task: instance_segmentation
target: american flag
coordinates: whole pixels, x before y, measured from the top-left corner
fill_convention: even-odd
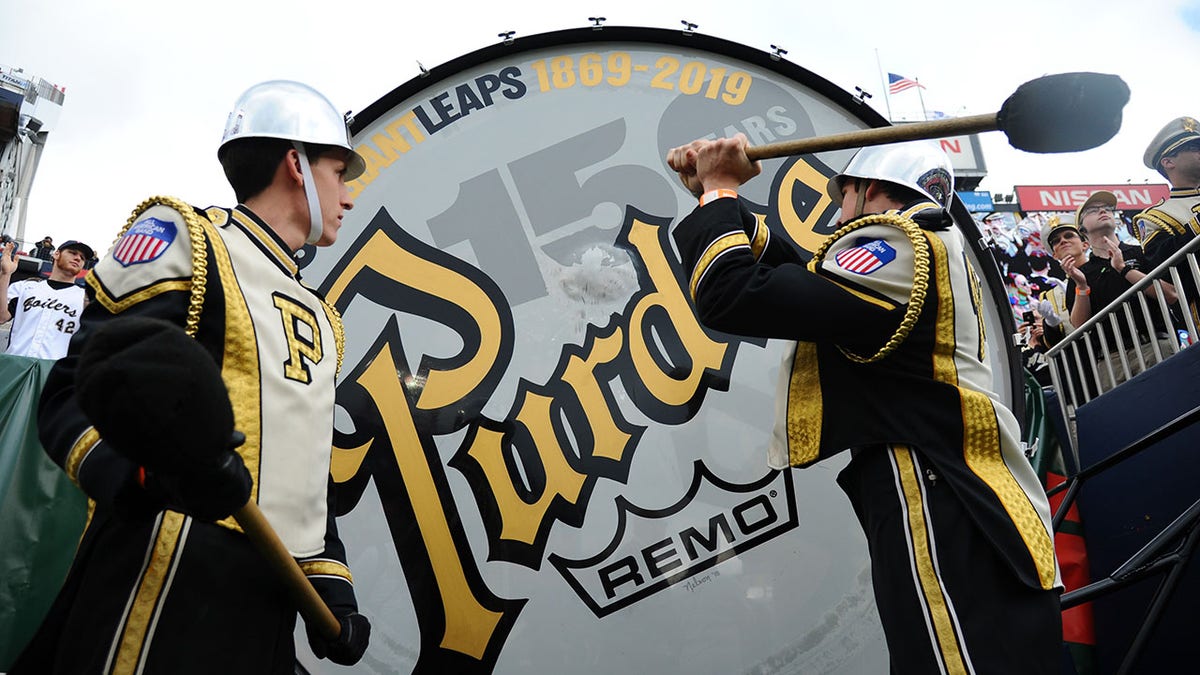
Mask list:
[[[914,87],[925,89],[925,87],[915,80],[893,73],[888,72],[889,86],[889,94],[895,94]]]

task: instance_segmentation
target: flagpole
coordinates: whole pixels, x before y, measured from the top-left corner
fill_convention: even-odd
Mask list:
[[[885,97],[885,104],[887,108],[888,116],[888,121],[890,124],[893,120],[890,105],[889,86],[883,73],[878,50],[876,47],[875,52],[877,62],[877,66],[880,77],[883,90]]]
[[[921,92],[922,87],[919,82],[919,78],[914,78],[914,80],[917,84],[916,88],[918,93],[922,109],[923,119],[924,121],[928,121],[928,117],[923,99],[923,95]]]

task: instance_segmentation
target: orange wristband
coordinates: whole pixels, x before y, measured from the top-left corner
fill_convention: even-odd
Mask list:
[[[137,481],[140,487],[145,487],[146,473],[145,467],[139,466],[137,472]]]
[[[706,204],[721,198],[732,198],[736,199],[738,195],[736,191],[731,189],[715,189],[704,193],[699,197],[699,206],[705,206]]]
[[[1085,296],[1090,295],[1091,291],[1090,287],[1082,291],[1080,291],[1077,287],[1076,292],[1075,292],[1077,296]]]

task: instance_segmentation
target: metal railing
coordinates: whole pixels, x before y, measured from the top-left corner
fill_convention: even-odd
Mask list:
[[[1093,312],[1093,316],[1070,332],[1065,339],[1046,352],[1045,356],[1050,365],[1051,379],[1069,419],[1073,418],[1073,410],[1180,351],[1183,347],[1176,331],[1177,326],[1163,293],[1163,281],[1171,283],[1178,298],[1175,306],[1186,328],[1188,345],[1195,343],[1200,336],[1189,305],[1200,300],[1194,297],[1193,280],[1200,280],[1200,265],[1195,254],[1200,250],[1200,237],[1196,237],[1107,306]],[[1165,329],[1168,334],[1169,346],[1162,346],[1156,332]],[[1148,299],[1143,291],[1152,285],[1156,288],[1155,297]],[[1141,348],[1143,339],[1151,347],[1149,355]],[[1144,323],[1139,324],[1134,315],[1135,310]],[[1116,345],[1109,345],[1109,337],[1114,339]],[[1129,338],[1134,344],[1125,344]],[[1180,266],[1186,269],[1181,275]]]
[[[1149,577],[1161,575],[1131,643],[1125,652],[1120,668],[1116,672],[1120,675],[1135,672],[1137,662],[1164,613],[1200,541],[1200,500],[1196,500],[1169,524],[1122,564],[1105,576],[1083,587],[1064,593],[1061,598],[1061,607],[1065,610],[1108,595]],[[1079,471],[1062,483],[1046,491],[1049,497],[1066,490],[1066,494],[1053,516],[1052,526],[1056,533],[1076,499],[1085,481],[1107,471],[1186,429],[1200,421],[1200,405],[1183,414],[1095,464]]]

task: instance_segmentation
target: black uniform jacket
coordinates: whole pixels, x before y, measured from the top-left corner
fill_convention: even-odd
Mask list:
[[[1019,448],[1019,424],[991,392],[991,372],[985,361],[985,331],[978,280],[965,254],[962,236],[942,210],[931,202],[917,202],[883,216],[867,216],[842,226],[811,258],[774,234],[738,200],[724,197],[695,210],[674,230],[698,316],[706,326],[730,333],[798,341],[790,365],[785,363],[771,465],[804,466],[847,449],[899,443],[917,448],[948,481],[1021,579],[1032,587],[1051,588],[1058,582],[1044,488]]]

